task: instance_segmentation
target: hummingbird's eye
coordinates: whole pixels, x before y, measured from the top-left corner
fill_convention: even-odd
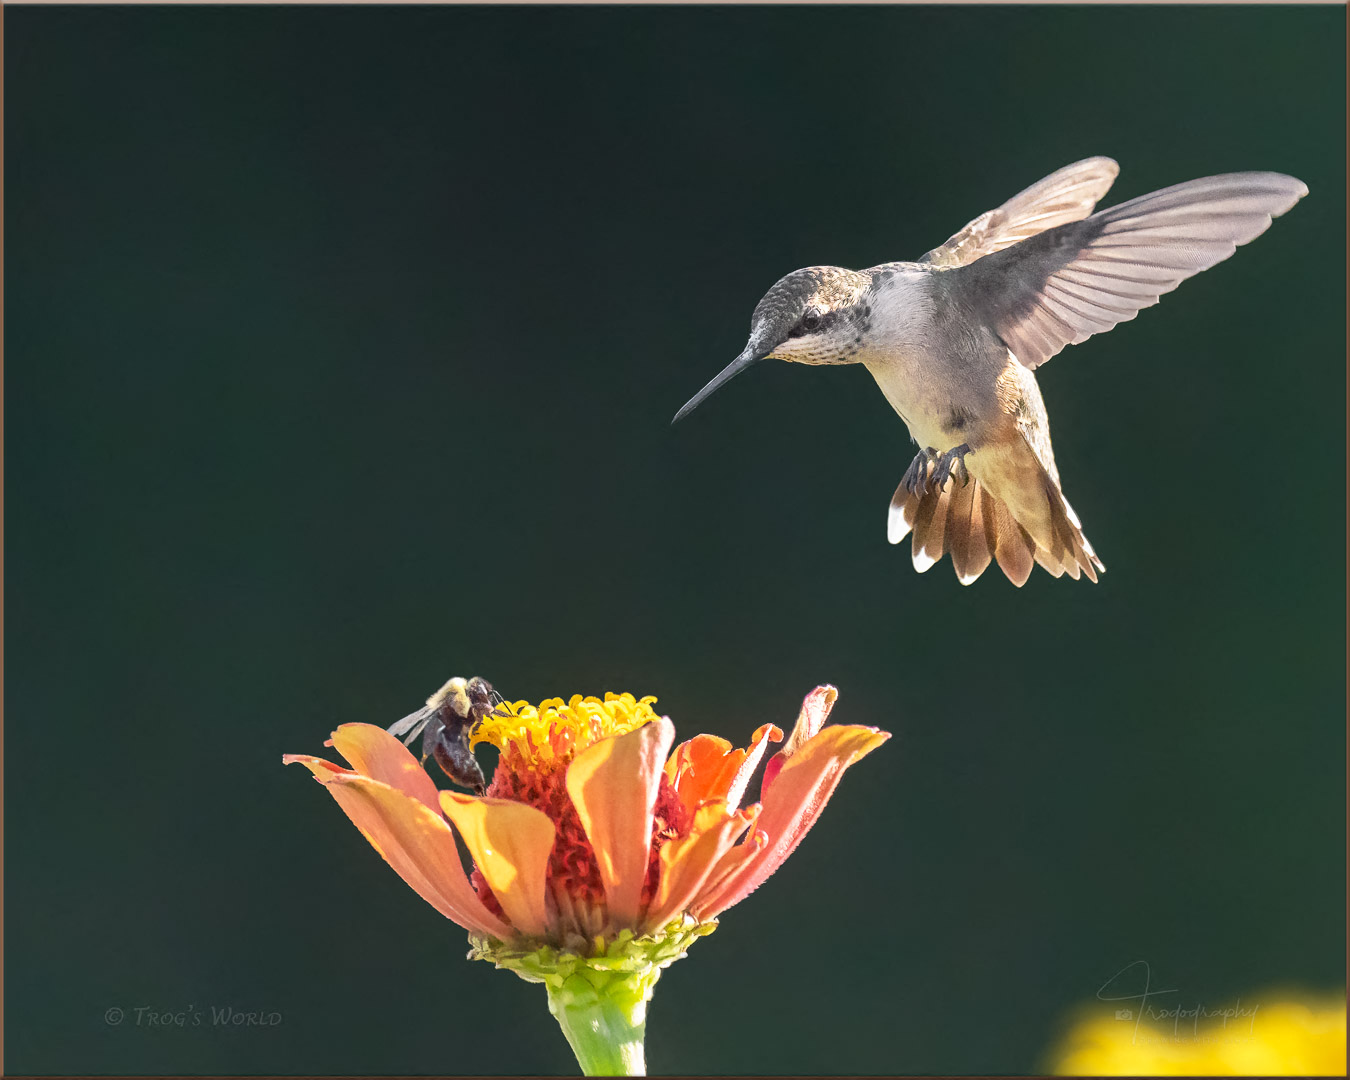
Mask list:
[[[792,338],[799,337],[807,333],[813,332],[821,325],[822,317],[819,312],[812,310],[805,313],[795,326],[790,330],[788,336]]]

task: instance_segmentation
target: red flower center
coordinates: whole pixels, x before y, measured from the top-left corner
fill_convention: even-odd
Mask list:
[[[596,856],[565,785],[567,760],[528,761],[517,745],[508,744],[501,754],[486,796],[521,802],[540,810],[554,823],[556,835],[546,871],[546,882],[551,907],[604,912],[605,896]],[[653,830],[642,901],[645,905],[654,894],[659,881],[659,850],[668,840],[688,834],[691,817],[666,777],[662,775],[654,812]],[[503,916],[502,908],[476,865],[470,878],[484,904],[496,915]],[[599,929],[583,920],[584,924],[568,927],[587,938]],[[567,911],[555,911],[560,924],[568,923]]]

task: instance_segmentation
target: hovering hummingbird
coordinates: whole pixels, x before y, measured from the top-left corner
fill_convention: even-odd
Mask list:
[[[974,221],[916,262],[890,262],[861,271],[821,265],[796,271],[779,280],[755,307],[748,343],[737,358],[678,411],[677,422],[735,375],[765,357],[810,364],[864,364],[920,448],[890,502],[887,539],[896,544],[912,532],[913,566],[922,573],[948,552],[960,582],[970,584],[996,559],[1007,578],[1021,587],[1037,563],[1054,576],[1096,579],[1104,569],[1063,494],[1051,446],[1047,416],[1033,370],[1066,347],[1127,321],[1191,276],[1229,257],[1307,194],[1307,186],[1293,177],[1271,172],[1235,173],[1188,181],[1091,214],[1119,172],[1115,160],[1096,156],[1062,168]]]

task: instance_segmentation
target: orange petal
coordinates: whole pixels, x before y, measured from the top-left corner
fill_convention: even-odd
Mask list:
[[[665,767],[666,776],[686,809],[692,811],[701,802],[722,797],[734,774],[734,765],[728,769],[725,759],[732,750],[732,744],[723,738],[705,734],[700,734],[676,747]]]
[[[702,888],[711,872],[744,831],[753,824],[760,811],[758,805],[743,811],[732,811],[724,800],[703,803],[696,812],[688,835],[668,841],[660,850],[660,876],[657,891],[649,906],[644,928],[649,932],[657,930],[682,912]]]
[[[375,849],[414,890],[442,914],[468,930],[507,940],[513,935],[511,929],[484,906],[469,883],[462,866],[451,828],[442,816],[415,799],[383,783],[337,767],[324,759],[293,755],[290,759],[308,766]]]
[[[437,788],[418,760],[401,741],[382,728],[362,723],[340,725],[332,734],[331,743],[358,773],[387,784],[420,801],[439,814],[440,808]]]
[[[767,765],[762,784],[762,792],[767,792],[782,766],[822,729],[838,696],[837,689],[829,684],[816,688],[805,698],[792,732],[782,749]]]
[[[701,802],[725,799],[733,810],[739,806],[745,790],[766,748],[766,742],[780,742],[783,737],[782,730],[769,723],[755,730],[749,750],[733,749],[727,740],[709,735],[700,735],[676,748],[666,768],[667,775],[686,809],[693,812]]]
[[[727,889],[749,864],[757,860],[768,845],[769,838],[762,828],[753,828],[743,841],[727,852],[711,870],[698,896],[687,905],[688,910],[698,919],[713,917],[717,912],[707,913],[711,903]],[[762,812],[762,804],[755,804],[746,811]]]
[[[642,889],[648,867],[654,808],[665,761],[675,734],[669,718],[661,718],[620,736],[601,739],[576,756],[568,768],[565,784],[594,851],[611,918],[622,928],[637,925]]]
[[[547,866],[555,838],[555,827],[547,815],[532,806],[506,799],[479,797],[448,791],[440,792],[441,808],[458,830],[493,893],[516,929],[525,934],[542,937],[547,930],[548,920],[545,899]]]
[[[765,881],[784,862],[818,818],[840,780],[844,770],[890,738],[889,733],[874,728],[852,725],[839,725],[821,730],[782,765],[774,782],[765,794],[757,831],[765,835],[762,849],[742,852],[743,845],[726,854],[708,879],[712,884],[690,909],[700,919],[709,918],[737,903]]]
[[[734,777],[727,790],[726,797],[730,809],[736,809],[740,804],[747,786],[769,743],[777,743],[783,739],[783,731],[773,724],[764,724],[753,733],[751,747],[746,751],[739,751],[741,758]]]
[[[350,774],[351,770],[346,769],[326,759],[303,754],[285,754],[282,758],[283,764],[301,763],[308,767],[318,778],[322,769],[325,775],[321,780],[325,778],[327,773],[337,773]]]

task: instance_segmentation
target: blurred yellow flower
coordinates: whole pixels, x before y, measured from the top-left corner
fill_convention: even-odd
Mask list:
[[[1095,1009],[1084,1013],[1049,1058],[1051,1074],[1070,1076],[1346,1076],[1346,1003],[1344,997],[1296,997],[1286,994],[1279,1000],[1257,998],[1230,1017],[1200,1020],[1183,1012],[1171,1021],[1142,1021],[1130,1010]]]

